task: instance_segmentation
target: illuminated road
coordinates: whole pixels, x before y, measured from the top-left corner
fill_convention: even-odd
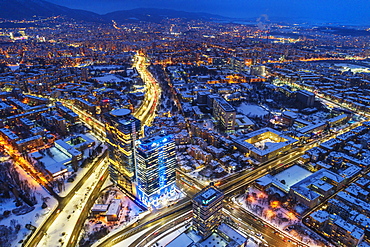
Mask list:
[[[146,232],[146,234],[138,238],[132,243],[127,247],[132,247],[143,246],[153,240],[158,235],[170,229],[172,229],[187,220],[191,219],[192,217],[192,211],[186,212],[179,211],[171,215],[164,218],[160,221],[155,223],[155,227]]]
[[[78,238],[87,218],[89,214],[90,210],[100,195],[100,191],[101,191],[103,185],[108,177],[109,173],[109,170],[105,166],[103,176],[102,174],[100,178],[94,189],[90,195],[83,209],[82,209],[75,226],[71,234],[71,238],[68,242],[68,246],[76,246],[78,243],[79,238]]]
[[[360,125],[356,123],[339,132],[312,142],[301,148],[295,148],[288,154],[266,163],[252,171],[245,171],[231,176],[223,180],[220,189],[224,191],[226,197],[229,197],[248,186],[257,179],[267,174],[276,169],[280,168],[280,164],[288,164],[295,161],[309,149],[319,145],[320,143],[335,137],[339,134]],[[158,216],[157,214],[149,215],[141,220],[140,224],[136,223],[132,226],[119,231],[111,236],[105,238],[102,242],[97,244],[97,246],[111,246],[143,230],[153,226],[160,226],[164,225],[169,221],[183,214],[187,214],[191,212],[190,200],[186,199],[182,203],[178,203],[177,206],[168,208],[160,211],[162,215]],[[136,59],[135,66],[146,85],[146,94],[141,106],[132,114],[142,121],[142,126],[151,124],[154,119],[160,96],[160,87],[148,70],[145,61],[145,57],[137,54]],[[258,220],[254,221],[253,216],[239,209],[231,209],[235,206],[226,205],[227,210],[231,212],[233,217],[242,218],[241,222],[247,223],[263,234],[271,246],[292,246],[292,244],[284,241],[272,231],[270,227],[265,227]],[[36,246],[42,236],[71,198],[68,199],[71,193],[67,197],[62,200],[57,208],[43,225],[37,229],[33,237],[26,246]],[[78,236],[90,208],[93,203],[98,190],[94,190],[88,202],[78,220],[69,241],[68,246],[75,246],[78,239]],[[105,132],[105,126],[97,119],[85,112],[69,104],[68,106],[81,116],[82,121],[92,126],[104,137]],[[181,175],[186,176],[196,185],[198,190],[205,186],[183,173]],[[83,180],[90,171],[89,171],[79,183]],[[145,238],[144,236],[137,241],[139,241]],[[76,190],[77,185],[71,192]]]
[[[319,140],[312,141],[311,143],[307,144],[303,147],[295,148],[288,154],[266,163],[252,171],[244,171],[235,176],[230,180],[226,178],[225,182],[218,187],[224,192],[226,198],[232,197],[235,194],[241,193],[248,186],[257,179],[268,174],[276,169],[279,169],[281,164],[285,165],[293,162],[303,155],[308,150],[319,145],[323,142],[335,137],[340,134],[359,126],[359,123],[355,123],[336,133],[331,134]],[[275,234],[270,227],[266,227],[259,225],[260,220],[256,221],[247,217],[246,222],[253,227],[261,231],[267,236],[266,240],[274,246],[282,246],[292,246],[291,243],[283,241],[281,237]],[[103,243],[107,244],[114,240],[114,243],[118,243],[123,240],[147,228],[135,228],[135,231],[131,232],[127,229],[120,231],[105,239]],[[184,209],[188,207],[188,201],[184,201],[182,206],[181,203],[176,204]],[[186,176],[196,185],[202,186],[196,190],[200,190],[203,186],[190,177]],[[149,224],[144,220],[139,227]],[[294,243],[295,240],[290,237],[285,237]],[[297,242],[302,246],[308,246],[301,242]],[[107,246],[100,243],[95,246]],[[244,216],[239,218],[245,219],[245,211]],[[275,231],[281,232],[277,229],[272,229]],[[238,213],[242,215],[244,213],[240,212]],[[191,208],[188,208],[190,213]],[[197,191],[195,190],[191,195]],[[281,235],[284,233],[277,233]],[[271,231],[271,234],[267,231]],[[229,206],[234,207],[229,204]],[[265,230],[264,228],[269,228]]]
[[[146,90],[143,102],[141,103],[140,107],[133,112],[133,115],[141,121],[141,126],[144,127],[145,125],[150,126],[154,119],[156,115],[156,110],[158,106],[161,94],[161,90],[160,86],[155,79],[151,73],[147,69],[148,64],[145,62],[146,58],[144,55],[135,55],[135,62],[133,66],[136,68],[142,79],[145,83]],[[104,123],[103,123],[87,112],[80,109],[67,100],[59,99],[64,105],[72,110],[79,115],[81,121],[87,125],[91,127],[93,132],[103,139],[106,137],[106,132]]]
[[[145,61],[146,57],[142,55],[136,55],[136,60],[134,66],[137,70],[145,84],[146,88],[146,92],[141,106],[132,114],[141,121],[141,125],[143,126],[145,125],[150,126],[156,114],[156,110],[158,106],[161,92],[160,86],[154,78],[152,74],[148,71],[147,66],[148,66]]]
[[[61,199],[59,195],[55,193],[51,185],[48,180],[44,177],[43,173],[36,170],[33,165],[29,163],[26,159],[19,154],[18,150],[14,149],[12,145],[6,140],[2,137],[0,135],[0,145],[4,146],[4,149],[7,154],[12,158],[15,164],[19,166],[27,173],[36,181],[42,186],[54,197],[59,201]],[[23,193],[18,193],[21,194]]]
[[[229,201],[224,205],[226,213],[231,216],[234,221],[239,222],[239,226],[243,228],[247,231],[251,231],[251,227],[254,232],[262,234],[264,240],[271,246],[277,246],[275,247],[284,246],[290,247],[295,246],[300,246],[309,247],[309,245],[305,244],[300,241],[295,239],[286,233],[259,218],[238,205]]]
[[[171,220],[174,219],[183,214],[190,213],[192,208],[192,204],[188,198],[182,201],[184,202],[179,204],[161,211],[158,213],[153,213],[148,215],[141,220],[140,225],[134,224],[132,228],[128,227],[121,230],[115,233],[108,237],[103,239],[97,243],[92,246],[99,246],[101,247],[112,246],[135,234],[158,224],[164,225]]]
[[[324,95],[320,93],[316,93],[315,90],[314,90],[304,87],[296,82],[289,82],[282,80],[280,80],[280,82],[285,84],[291,86],[314,93],[316,98],[323,102],[322,103],[331,107],[336,106],[334,107],[343,108],[349,110],[359,115],[370,117],[370,114],[359,110],[352,107],[347,104],[333,101],[333,100],[328,97],[324,97]]]
[[[259,177],[266,175],[269,171],[265,168],[261,166],[261,170],[259,169],[252,171],[252,175],[249,173],[250,178],[244,181],[240,181],[244,179],[244,177],[234,180],[230,183],[225,184],[227,187],[227,193],[224,195],[231,195],[237,190],[249,184]],[[105,241],[95,246],[110,246],[109,243],[113,243],[115,244],[120,242],[138,232],[148,228],[143,226],[152,226],[152,224],[148,225],[148,221],[142,221],[140,226],[143,227],[131,232],[127,229],[122,230],[118,232],[104,240]],[[188,199],[177,204],[176,209],[179,207],[184,210],[188,209],[187,213],[191,211],[190,199]],[[287,161],[291,161],[296,159],[301,156],[301,152],[295,156],[289,157],[288,156]],[[267,164],[268,166],[275,167],[275,165]],[[156,220],[161,220],[160,218]]]
[[[106,134],[106,129],[104,123],[103,123],[90,114],[78,108],[71,103],[65,100],[61,99],[60,101],[64,104],[63,105],[67,107],[73,111],[77,114],[78,114],[80,121],[91,128],[93,133],[99,137],[101,141],[105,142]]]
[[[85,183],[90,177],[94,171],[95,167],[93,163],[90,168],[82,178],[76,185],[69,193],[69,194],[60,201],[58,207],[52,212],[48,218],[42,225],[38,227],[26,244],[23,246],[28,246],[32,247],[37,246],[40,241],[44,236],[47,232],[49,228],[54,222],[61,212],[68,204],[75,194]],[[95,163],[99,163],[103,161],[107,156],[108,152],[106,150],[101,157]]]

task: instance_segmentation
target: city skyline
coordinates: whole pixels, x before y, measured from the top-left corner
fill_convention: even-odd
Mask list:
[[[156,246],[179,247],[211,246],[218,247],[370,247],[370,27],[329,24],[321,25],[275,21],[274,16],[302,17],[302,10],[313,20],[319,15],[344,21],[357,13],[358,20],[365,20],[359,13],[331,1],[323,3],[313,0],[300,4],[292,0],[280,1],[278,6],[271,1],[235,1],[226,6],[220,1],[192,0],[180,7],[181,1],[161,0],[153,7],[226,14],[231,11],[260,16],[249,19],[229,19],[210,14],[151,8],[154,4],[147,1],[108,1],[99,10],[119,7],[119,3],[127,3],[125,7],[147,7],[101,15],[89,11],[72,9],[40,0],[1,0],[0,6],[0,70],[0,247],[114,247],[152,247]],[[79,7],[88,7],[84,0]]]

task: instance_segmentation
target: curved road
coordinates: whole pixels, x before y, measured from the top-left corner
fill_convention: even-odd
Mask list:
[[[151,73],[147,70],[146,57],[142,55],[136,55],[136,61],[134,65],[146,85],[146,92],[141,106],[132,114],[141,121],[142,126],[147,125],[149,127],[155,116],[155,112],[159,103],[161,91],[159,84],[156,81]]]
[[[313,147],[318,146],[320,142],[327,140],[336,136],[338,134],[334,132],[334,134],[326,136],[324,140],[316,140],[302,148],[298,148],[290,153],[267,163],[263,166],[259,167],[252,171],[246,173],[242,172],[242,175],[226,183],[221,185],[220,187],[224,192],[226,197],[231,196],[238,191],[253,182],[257,179],[267,174],[273,170],[280,168],[281,163],[287,164],[293,162],[299,158],[305,151]],[[106,244],[115,239],[115,243],[119,243],[118,239],[124,240],[124,239],[133,235],[129,233],[127,229],[124,229],[107,238],[105,241]],[[257,229],[261,229],[256,222],[246,219],[246,223],[247,222]],[[276,239],[272,244],[282,242],[280,237],[274,236],[276,237],[270,236],[270,238]],[[347,127],[348,130],[357,126],[357,123]],[[128,233],[119,238],[117,237],[124,233],[123,232]],[[100,244],[97,246],[106,246]],[[306,244],[299,243],[303,246]],[[284,242],[284,246],[288,244]],[[187,208],[184,205],[183,209]],[[191,208],[188,209],[190,212]],[[279,237],[280,241],[277,239]]]
[[[95,244],[92,246],[102,246],[100,247],[112,246],[137,233],[143,230],[158,224],[166,224],[170,220],[174,219],[180,215],[185,213],[189,213],[192,209],[192,205],[189,199],[188,199],[184,201],[184,203],[179,205],[172,208],[167,208],[165,212],[161,213],[154,214],[154,213],[147,216],[142,219],[140,225],[133,225],[133,228],[125,228]]]

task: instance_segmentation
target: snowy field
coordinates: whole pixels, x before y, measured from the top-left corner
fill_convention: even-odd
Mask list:
[[[98,81],[99,82],[105,83],[106,82],[119,82],[123,80],[119,78],[115,75],[111,74],[103,74],[105,75],[101,77],[97,77],[91,78]]]
[[[24,227],[27,224],[31,224],[37,228],[48,216],[50,212],[54,210],[57,205],[57,200],[52,197],[48,192],[35,181],[22,169],[17,166],[16,165],[16,169],[20,176],[22,180],[27,180],[30,185],[30,187],[34,187],[37,203],[32,211],[23,215],[16,215],[11,213],[9,217],[0,220],[0,225],[10,226],[19,224],[21,225],[20,232],[14,231],[12,245],[10,246],[21,246],[21,243],[18,242],[22,240],[32,232]],[[0,214],[2,214],[6,209],[11,211],[16,208],[14,201],[14,197],[7,199],[0,203]],[[48,207],[44,209],[41,208],[43,201],[43,197]]]
[[[263,117],[269,114],[266,110],[259,106],[254,104],[250,104],[242,103],[238,108],[237,106],[237,110],[241,111],[244,114],[249,117]]]
[[[111,187],[103,191],[100,196],[94,204],[110,204],[112,199],[120,199],[122,204],[122,208],[119,213],[117,221],[108,221],[106,217],[97,215],[96,217],[86,220],[85,225],[82,236],[86,240],[98,239],[98,232],[105,228],[108,232],[113,231],[119,228],[122,229],[121,225],[126,227],[137,221],[141,217],[142,211],[138,206],[123,193],[115,187]]]
[[[88,67],[92,70],[115,70],[123,68],[121,67],[123,66],[115,65],[96,65]]]
[[[161,234],[156,238],[148,243],[143,247],[164,247],[167,245],[176,238],[180,236],[181,234],[186,233],[187,237],[188,238],[189,238],[195,242],[198,242],[202,240],[201,236],[197,234],[194,230],[188,231],[186,230],[188,230],[192,220],[190,220],[192,219],[185,221],[179,225],[181,227],[173,231],[170,229],[165,232]],[[259,240],[255,240],[252,236],[248,236],[248,241],[246,247],[258,247],[260,242]],[[214,242],[215,245],[220,246],[225,246],[225,243],[222,243],[222,239],[219,239],[216,241],[220,241],[219,245],[215,244]],[[240,234],[245,235],[247,234],[243,234],[239,232]],[[212,243],[210,246],[214,246]]]
[[[235,202],[251,213],[264,220],[269,223],[269,224],[290,235],[291,237],[308,244],[313,247],[320,246],[320,243],[316,241],[320,239],[320,236],[304,226],[296,216],[294,213],[289,211],[281,206],[279,201],[269,201],[267,194],[253,187],[250,187],[247,194],[242,195],[235,198]],[[288,230],[291,226],[298,228],[298,227],[303,229],[309,234],[305,235],[299,234],[298,232],[293,230],[289,232],[284,230]]]

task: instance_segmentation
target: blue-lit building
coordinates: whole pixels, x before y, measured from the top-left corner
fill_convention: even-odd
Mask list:
[[[157,135],[140,139],[137,144],[136,153],[137,151],[136,160],[136,174],[137,188],[136,195],[139,200],[148,206],[156,200],[161,198],[165,194],[170,192],[175,187],[176,173],[175,169],[176,167],[176,163],[175,144],[173,135],[157,134]]]
[[[106,121],[107,139],[109,147],[110,175],[112,181],[120,187],[133,195],[133,183],[135,180],[135,142],[140,136],[141,121],[131,115],[131,111],[128,109],[117,109],[103,115]]]

